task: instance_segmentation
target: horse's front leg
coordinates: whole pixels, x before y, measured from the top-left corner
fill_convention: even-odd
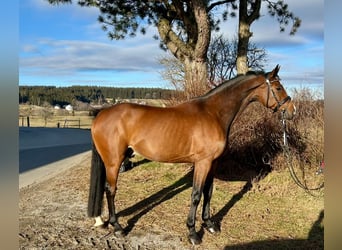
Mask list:
[[[220,232],[220,227],[213,222],[210,218],[210,203],[212,195],[213,189],[214,171],[213,167],[212,169],[208,175],[203,190],[204,199],[203,202],[203,207],[202,214],[203,226],[211,233],[215,233]]]
[[[197,232],[196,231],[195,225],[196,215],[197,208],[200,201],[203,190],[208,173],[210,171],[211,165],[211,161],[205,160],[206,161],[202,161],[195,163],[193,182],[193,185],[191,197],[191,202],[190,209],[187,221],[187,226],[189,230],[189,238],[190,242],[194,245],[200,244],[201,243],[201,239]]]
[[[189,230],[189,238],[190,242],[194,245],[200,244],[201,243],[201,239],[197,233],[196,231],[195,224],[195,220],[197,208],[200,201],[202,191],[201,193],[201,191],[200,187],[193,185],[193,187],[191,197],[191,202],[190,209],[187,221],[187,226]]]

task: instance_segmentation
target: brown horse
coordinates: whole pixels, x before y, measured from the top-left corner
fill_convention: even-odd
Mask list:
[[[259,73],[253,73],[239,76],[226,82],[202,96],[172,107],[162,108],[125,103],[113,106],[100,112],[94,121],[91,129],[93,144],[94,142],[88,210],[88,216],[100,218],[104,191],[107,198],[109,214],[109,223],[113,225],[115,234],[123,235],[124,231],[118,222],[115,209],[114,201],[118,176],[121,163],[124,159],[126,150],[130,147],[136,152],[153,161],[176,163],[194,163],[194,169],[190,211],[188,215],[187,224],[189,231],[189,238],[192,244],[199,244],[201,239],[195,230],[195,217],[197,208],[203,192],[204,198],[202,216],[205,227],[212,233],[220,231],[219,227],[210,220],[210,200],[212,195],[215,161],[222,153],[226,147],[230,128],[233,121],[246,107],[251,102],[258,101],[266,107],[275,111],[280,110],[286,119],[292,119],[296,109],[292,101],[281,84],[278,75],[279,67],[278,65],[270,72],[265,74]]]

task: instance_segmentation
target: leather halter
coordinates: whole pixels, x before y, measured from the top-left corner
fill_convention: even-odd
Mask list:
[[[275,80],[271,81],[268,79],[266,79],[266,84],[267,84],[269,89],[267,99],[267,107],[270,107],[268,106],[269,96],[269,95],[270,90],[272,94],[277,103],[277,106],[272,110],[275,112],[277,112],[279,108],[287,102],[291,100],[291,97],[290,96],[286,96],[283,100],[279,101],[272,88],[271,83],[279,80]]]

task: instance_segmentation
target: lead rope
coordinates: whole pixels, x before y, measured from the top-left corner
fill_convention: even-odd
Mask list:
[[[312,193],[312,191],[313,191],[322,189],[324,186],[324,182],[317,187],[311,188],[307,186],[305,182],[303,183],[300,181],[294,170],[292,158],[292,153],[291,155],[290,150],[288,144],[287,137],[286,121],[284,117],[284,112],[282,112],[282,118],[283,136],[283,149],[285,157],[287,160],[287,162],[288,168],[292,178],[297,185],[303,189],[308,193],[313,196],[317,196]],[[322,169],[322,166],[319,167]]]

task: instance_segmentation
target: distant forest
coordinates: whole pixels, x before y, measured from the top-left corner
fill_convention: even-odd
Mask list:
[[[97,104],[102,104],[106,102],[110,102],[114,103],[121,99],[170,99],[175,91],[172,90],[157,88],[122,88],[112,87],[76,86],[66,87],[44,86],[19,86],[19,104],[29,104],[41,106],[49,104],[52,105],[61,105],[61,106],[78,102]]]

